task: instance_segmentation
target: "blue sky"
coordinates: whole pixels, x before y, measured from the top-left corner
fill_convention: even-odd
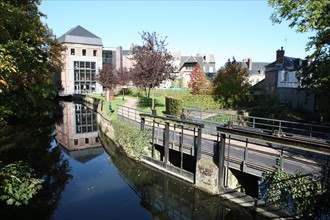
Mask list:
[[[288,27],[288,21],[273,25],[269,18],[273,10],[268,4],[266,0],[233,0],[229,1],[221,0],[204,1],[172,0],[154,1],[124,0],[120,1],[110,0],[97,1],[89,0],[43,0],[40,6],[40,11],[47,15],[47,19],[42,19],[53,31],[56,36],[60,36],[75,26],[80,25],[103,39],[103,47],[114,47],[121,46],[125,49],[129,49],[132,43],[137,44],[143,44],[140,34],[144,31],[155,32],[163,37],[167,37],[167,50],[172,51],[181,51],[181,55],[195,55],[199,53],[210,53],[215,55],[217,70],[230,58],[234,57],[239,61],[249,57],[256,62],[274,62],[276,57],[276,50],[283,46],[286,56],[304,58],[309,53],[304,50],[311,33],[299,33]]]

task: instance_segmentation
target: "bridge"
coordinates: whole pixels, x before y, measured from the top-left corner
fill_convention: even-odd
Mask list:
[[[243,116],[233,115],[226,115],[228,122],[216,122],[208,120],[201,116],[204,112],[197,113],[199,117],[191,116],[192,110],[183,109],[184,114],[180,117],[168,115],[158,116],[132,108],[118,105],[117,118],[130,123],[135,126],[151,132],[152,154],[148,156],[142,156],[144,161],[163,170],[188,181],[194,183],[196,163],[200,158],[207,158],[213,160],[219,168],[220,186],[228,187],[228,169],[233,169],[259,178],[265,172],[274,170],[279,159],[282,171],[292,174],[301,173],[312,177],[325,183],[329,182],[330,145],[329,140],[318,137],[328,135],[327,127],[320,127],[306,124],[276,120],[253,117],[248,118]],[[312,126],[307,130],[302,127]],[[161,154],[156,157],[155,152]]]

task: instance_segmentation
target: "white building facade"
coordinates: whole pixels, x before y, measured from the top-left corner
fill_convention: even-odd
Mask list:
[[[102,93],[102,86],[97,81],[98,70],[102,68],[102,39],[80,26],[77,27],[73,28],[64,34],[58,39],[60,43],[64,45],[66,49],[63,53],[64,68],[60,75],[58,80],[59,92],[60,95],[86,94],[89,93]]]

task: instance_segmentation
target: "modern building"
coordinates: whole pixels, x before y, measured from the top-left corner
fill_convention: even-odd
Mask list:
[[[58,38],[59,42],[67,48],[63,53],[64,67],[57,80],[60,95],[86,94],[89,93],[102,93],[102,86],[97,83],[96,77],[98,73],[98,70],[102,68],[102,50],[103,48],[102,39],[84,28],[78,25],[67,32]]]
[[[57,82],[59,95],[66,96],[76,94],[99,93],[103,93],[103,88],[97,81],[97,74],[104,64],[111,63],[116,69],[125,68],[129,69],[133,67],[132,53],[133,43],[129,50],[123,50],[122,46],[114,47],[103,47],[102,39],[84,28],[78,25],[67,32],[58,38],[59,42],[67,48],[63,53],[64,68],[57,78]],[[196,64],[200,65],[207,76],[212,77],[216,73],[215,66],[215,59],[213,54],[198,54],[195,56],[181,56],[181,52],[171,53],[174,59],[173,63],[177,77],[183,79],[183,87],[186,87],[190,79],[190,74]],[[160,88],[168,88],[172,86],[173,82],[169,80],[160,84]]]

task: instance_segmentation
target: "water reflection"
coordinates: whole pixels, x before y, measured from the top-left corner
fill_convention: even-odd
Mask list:
[[[23,124],[5,127],[0,129],[1,138],[0,139],[0,160],[6,164],[18,161],[22,161],[29,164],[35,171],[37,178],[41,178],[44,180],[42,189],[34,198],[30,200],[29,204],[25,206],[7,206],[4,202],[0,201],[0,207],[1,219],[50,219],[61,200],[61,195],[67,184],[71,179],[70,167],[67,159],[64,158],[60,149],[56,147],[56,143],[54,140],[54,124],[57,119],[55,116],[51,118],[40,118],[40,120],[32,121],[28,124]]]
[[[29,205],[20,207],[10,206],[0,203],[0,212],[1,219],[99,219],[256,219],[253,215],[242,208],[231,203],[222,200],[216,196],[212,196],[194,189],[191,185],[158,172],[129,159],[118,150],[111,142],[100,133],[96,122],[97,114],[81,104],[66,102],[61,103],[63,114],[61,120],[41,120],[42,124],[35,123],[9,128],[0,132],[5,138],[0,139],[0,160],[7,162],[22,160],[31,164],[40,178],[45,180],[43,188],[34,199],[30,201]],[[107,152],[102,148],[103,143],[106,148]]]
[[[63,116],[61,120],[56,124],[56,141],[63,147],[69,151],[87,149],[97,147],[101,147],[101,144],[99,143],[98,134],[97,113],[83,105],[84,104],[69,102],[61,102],[63,109]]]
[[[111,162],[116,166],[119,171],[121,176],[125,181],[138,196],[140,199],[140,205],[151,213],[152,219],[263,219],[256,217],[248,211],[217,196],[212,196],[194,188],[189,184],[178,179],[171,177],[164,173],[161,173],[151,168],[131,160],[124,155],[115,145],[100,133],[99,135],[103,145],[110,156]]]

